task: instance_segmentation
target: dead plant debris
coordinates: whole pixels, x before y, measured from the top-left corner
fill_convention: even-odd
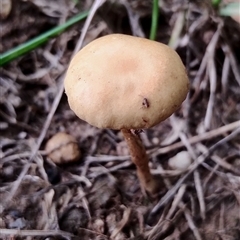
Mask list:
[[[117,131],[97,129],[81,121],[70,111],[62,86],[62,79],[71,57],[80,47],[100,36],[112,33],[124,33],[148,38],[151,21],[151,4],[147,1],[104,1],[94,0],[74,1],[70,0],[60,1],[12,0],[9,12],[2,17],[0,52],[4,52],[63,22],[69,17],[81,11],[91,8],[91,13],[85,24],[80,23],[36,50],[18,59],[1,69],[0,78],[1,95],[0,102],[0,123],[1,129],[0,146],[0,239],[6,240],[95,239],[131,240],[144,239],[153,240],[162,239],[233,240],[240,239],[240,70],[240,24],[230,18],[219,17],[209,1],[161,0],[157,41],[170,44],[180,55],[187,69],[191,84],[189,96],[177,113],[162,124],[140,134],[151,158],[150,167],[152,172],[163,184],[160,192],[154,197],[142,194],[136,175],[121,134]],[[48,159],[44,147],[48,139],[58,132],[67,132],[76,139],[82,153],[81,161],[63,165],[56,165]],[[192,161],[188,168],[172,169],[168,166],[168,160],[183,151],[187,152]]]

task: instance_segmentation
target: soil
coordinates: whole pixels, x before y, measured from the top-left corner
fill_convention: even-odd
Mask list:
[[[191,85],[189,96],[180,109],[170,118],[153,128],[142,131],[140,135],[149,155],[151,172],[161,185],[160,191],[154,195],[148,194],[140,187],[136,172],[136,168],[131,161],[125,141],[119,131],[97,129],[77,118],[70,109],[65,95],[62,91],[62,83],[65,71],[80,39],[81,34],[85,34],[84,29],[85,20],[78,23],[61,34],[27,54],[16,59],[1,68],[0,77],[1,96],[0,103],[1,148],[0,171],[0,239],[6,240],[33,239],[71,239],[156,240],[202,240],[240,240],[240,70],[240,24],[230,17],[221,17],[208,1],[165,0],[161,2],[156,40],[170,45],[178,52],[186,67]],[[93,1],[53,0],[4,0],[11,3],[9,15],[1,18],[1,33],[0,52],[3,53],[31,39],[60,24],[80,12],[91,9]],[[151,25],[151,2],[146,0],[132,1],[105,1],[93,15],[82,45],[84,45],[98,37],[113,33],[124,33],[148,38]],[[65,132],[74,137],[81,151],[81,158],[73,163],[55,164],[48,156],[45,150],[46,142],[58,132]],[[186,169],[181,170],[171,169],[167,161],[181,151],[187,151],[192,161],[191,165]]]

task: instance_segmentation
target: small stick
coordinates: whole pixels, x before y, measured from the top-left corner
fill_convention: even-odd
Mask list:
[[[189,227],[192,231],[196,239],[197,240],[202,240],[202,238],[199,232],[194,223],[193,219],[189,210],[187,209],[185,209],[184,214],[189,226]]]
[[[203,190],[200,178],[199,170],[198,172],[197,168],[193,173],[194,177],[195,186],[199,203],[200,207],[200,214],[202,219],[204,220],[206,217],[206,208],[204,198]],[[195,160],[193,161],[197,162],[197,157],[185,134],[181,133],[180,134],[180,138],[183,143],[187,149],[190,154],[190,156]]]
[[[230,134],[215,144],[210,147],[207,152],[201,155],[197,158],[197,162],[194,162],[187,173],[182,176],[171,189],[168,190],[168,191],[160,200],[152,210],[150,213],[150,215],[152,215],[156,213],[159,209],[172,199],[173,195],[176,193],[179,188],[189,176],[193,173],[195,169],[197,169],[200,164],[204,163],[205,159],[218,147],[223,144],[229,141],[239,135],[240,131],[240,127],[238,128]]]
[[[110,239],[115,239],[116,236],[117,238],[117,236],[128,222],[130,218],[131,210],[131,208],[123,207],[125,208],[123,214],[122,220],[119,222],[118,223],[116,227],[113,231],[110,237],[112,238]]]
[[[202,141],[211,139],[220,135],[224,134],[229,131],[232,131],[237,128],[240,128],[240,120],[234,122],[218,128],[192,137],[188,139],[190,144],[195,144]],[[184,147],[184,144],[181,142],[177,142],[177,143],[161,148],[158,147],[149,151],[150,155],[151,153],[153,157],[159,156],[158,155],[167,153],[173,150],[180,149],[178,148]]]
[[[46,119],[39,137],[36,144],[32,150],[29,161],[29,163],[25,165],[21,173],[18,177],[11,189],[7,198],[5,201],[5,203],[9,202],[14,196],[17,190],[20,185],[23,178],[27,173],[29,168],[35,157],[43,141],[49,127],[51,123],[52,119],[59,104],[63,93],[64,91],[64,87],[63,80],[65,76],[65,72],[60,78],[59,83],[59,88],[55,97],[49,113]],[[79,40],[73,52],[72,57],[75,55],[82,46],[83,41],[86,35],[87,31],[94,16],[97,10],[105,1],[106,0],[95,0],[90,11],[82,30]]]
[[[209,130],[212,117],[213,108],[215,100],[215,94],[217,83],[217,77],[216,68],[214,60],[215,53],[216,49],[216,45],[219,40],[220,35],[223,25],[222,23],[218,25],[218,29],[217,30],[213,36],[206,50],[206,54],[207,54],[209,60],[208,61],[209,63],[207,69],[209,73],[210,87],[210,91],[209,102],[208,100],[206,115],[204,121],[204,125],[207,130],[208,128]]]
[[[14,236],[12,235],[19,236],[54,236],[60,236],[67,237],[68,240],[76,235],[71,234],[71,233],[59,230],[29,230],[11,229],[0,229],[0,235],[4,235],[7,236],[9,235]]]

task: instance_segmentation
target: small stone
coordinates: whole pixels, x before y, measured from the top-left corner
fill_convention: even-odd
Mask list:
[[[187,151],[183,151],[181,152],[180,152],[173,157],[169,159],[168,163],[169,167],[175,170],[180,170],[184,171],[187,170],[190,165],[191,165],[192,161],[191,157],[190,157],[188,152]]]
[[[159,138],[155,137],[153,139],[152,137],[152,142],[154,145],[158,145],[160,141],[159,142]]]
[[[79,160],[81,156],[81,153],[76,139],[72,136],[66,133],[61,132],[56,134],[47,142],[45,149],[48,155],[48,156],[54,163],[59,164],[74,162]]]

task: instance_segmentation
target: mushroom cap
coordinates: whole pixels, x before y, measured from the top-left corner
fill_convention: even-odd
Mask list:
[[[64,83],[67,96],[70,107],[78,117],[84,120],[90,124],[99,128],[124,129],[142,129],[149,128],[159,123],[167,118],[178,109],[186,97],[189,87],[189,81],[183,64],[178,54],[168,46],[157,42],[142,38],[119,34],[112,34],[97,39],[88,44],[75,55],[69,66]]]

